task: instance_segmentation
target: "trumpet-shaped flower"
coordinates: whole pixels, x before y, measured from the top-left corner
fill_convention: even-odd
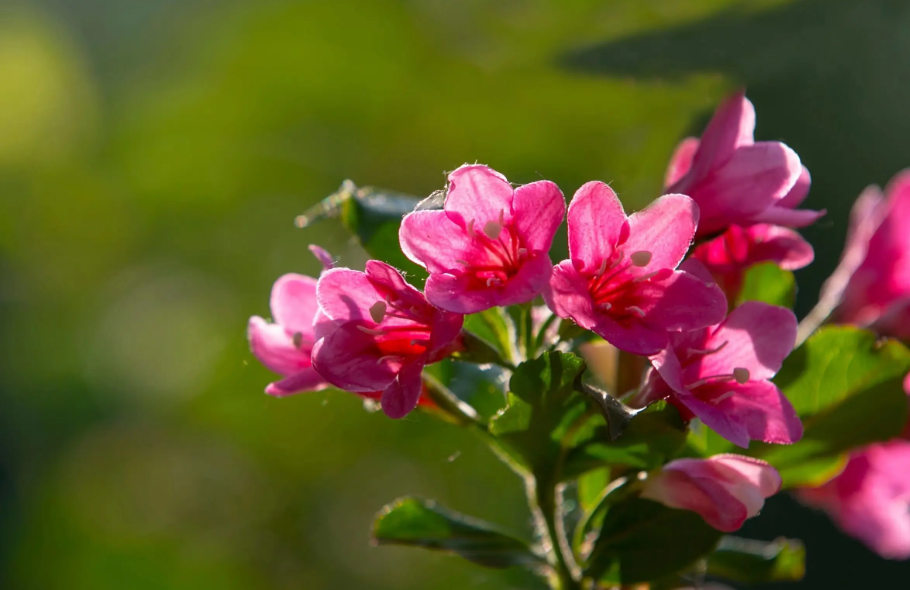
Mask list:
[[[685,420],[696,417],[723,437],[746,449],[750,440],[787,444],[799,441],[803,432],[802,424],[790,402],[770,379],[775,375],[794,346],[797,327],[796,318],[790,310],[758,302],[747,302],[733,310],[721,324],[700,330],[670,336],[671,346],[651,358],[654,368],[649,373],[635,403],[640,406],[665,397],[679,409]]]
[[[424,365],[443,359],[456,347],[463,320],[462,315],[441,310],[428,303],[421,293],[405,281],[397,270],[381,261],[367,261],[365,272],[339,268],[328,271],[318,280],[316,294],[320,311],[326,318],[325,322],[317,326],[316,335],[319,339],[313,350],[313,362],[316,369],[328,382],[342,389],[354,392],[382,391],[381,402],[383,411],[392,418],[403,417],[416,407],[422,388],[421,373]]]
[[[810,224],[825,213],[794,209],[806,196],[808,189],[808,175],[795,152],[781,142],[754,142],[755,112],[752,103],[740,92],[727,99],[717,110],[700,139],[688,138],[681,143],[672,157],[666,176],[666,193],[685,193],[695,200],[701,211],[698,236],[713,235],[734,224],[768,223],[799,228]]]
[[[798,496],[803,502],[825,510],[839,527],[849,534],[860,539],[873,550],[884,557],[892,559],[910,559],[910,441],[897,440],[886,443],[872,445],[852,454],[842,473],[819,488],[807,488],[799,490]]]
[[[837,322],[872,327],[882,334],[910,341],[910,171],[905,171],[894,178],[883,195],[877,187],[871,187],[864,192],[854,206],[844,254],[838,268],[823,288],[822,298],[843,298],[835,314]]]
[[[781,477],[773,467],[762,460],[731,454],[723,454],[704,459],[680,459],[672,461],[647,479],[641,496],[661,503],[669,507],[694,511],[700,515],[708,524],[721,531],[731,532],[739,529],[747,519],[757,515],[763,506],[764,500],[778,492],[782,483]]]
[[[697,329],[720,322],[726,311],[726,300],[721,290],[709,277],[698,277],[685,270],[676,270],[688,250],[698,222],[698,208],[691,199],[683,195],[665,195],[644,209],[627,217],[615,193],[603,182],[589,182],[578,190],[569,206],[568,225],[570,259],[563,261],[556,266],[544,298],[551,310],[562,318],[570,318],[583,328],[593,331],[618,348],[635,354],[652,355],[666,347],[670,332]]]
[[[465,165],[451,173],[443,211],[414,211],[403,218],[399,238],[405,256],[430,271],[425,290],[428,301],[442,309],[464,314],[477,312],[494,307],[528,302],[540,294],[550,278],[552,264],[548,254],[554,235],[565,214],[565,201],[559,188],[550,181],[538,181],[513,189],[504,176],[483,165]]]
[[[281,276],[272,287],[270,306],[274,323],[270,323],[258,316],[251,317],[248,326],[248,338],[252,352],[264,366],[286,378],[267,385],[266,394],[281,397],[301,392],[322,389],[328,386],[326,380],[321,377],[312,366],[311,352],[315,343],[314,324],[318,311],[316,296],[316,278],[291,273]],[[326,268],[331,268],[332,257],[320,247],[311,245],[310,250]]]

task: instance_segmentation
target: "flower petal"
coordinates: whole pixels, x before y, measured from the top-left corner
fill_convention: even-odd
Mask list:
[[[788,309],[756,301],[748,301],[734,309],[712,334],[705,346],[709,349],[721,347],[717,352],[703,356],[696,370],[699,378],[731,373],[734,368],[745,368],[750,372],[751,380],[769,379],[775,375],[795,344],[797,325],[796,316]]]
[[[707,235],[723,229],[728,225],[749,218],[762,212],[786,195],[798,179],[802,168],[798,155],[782,142],[759,142],[736,150],[723,167],[717,169],[689,193],[701,208],[701,221],[698,235]]]
[[[687,137],[677,147],[672,155],[666,172],[664,186],[669,187],[678,181],[690,170],[693,158],[700,145],[700,139],[693,137]]]
[[[644,321],[668,331],[684,331],[695,330],[719,323],[725,316],[727,308],[727,302],[722,290],[713,282],[707,283],[684,271],[671,271],[664,277],[655,277],[634,286],[634,296],[639,306],[645,313]]]
[[[698,208],[694,201],[687,196],[678,194],[669,194],[658,198],[644,209],[629,216],[629,236],[624,245],[625,254],[630,255],[639,251],[645,251],[651,253],[649,263],[641,267],[634,267],[636,273],[645,274],[664,268],[675,269],[683,259],[690,246],[695,233],[699,215]]]
[[[790,444],[799,441],[803,434],[803,426],[792,405],[777,387],[771,381],[759,380],[741,384],[737,383],[710,385],[704,387],[718,390],[719,395],[729,392],[733,393],[714,404],[717,409],[728,415],[731,419],[744,426],[750,439],[777,444]]]
[[[790,209],[794,209],[804,201],[808,194],[811,184],[811,175],[806,167],[802,166],[800,175],[792,188],[777,204],[778,207],[782,207]]]
[[[281,325],[268,323],[262,317],[254,316],[249,320],[248,329],[248,338],[252,353],[267,369],[284,376],[292,375],[311,366],[309,350],[303,351],[295,346],[292,335]]]
[[[717,109],[702,135],[699,148],[694,156],[691,171],[694,176],[701,177],[705,175],[711,170],[728,162],[738,148],[753,144],[753,136],[756,116],[754,106],[745,96],[744,91],[740,90],[722,103]]]
[[[675,464],[686,460],[673,461],[661,472],[647,481],[641,496],[661,503],[672,508],[688,510],[698,513],[712,527],[725,532],[731,532],[739,529],[748,517],[747,509],[742,502],[727,490],[724,485],[708,477],[694,477],[684,471],[672,468]]]
[[[316,294],[320,309],[326,317],[337,323],[341,323],[354,320],[369,321],[371,317],[368,310],[378,301],[382,301],[383,297],[364,273],[346,268],[334,268],[322,274],[317,284]]]
[[[811,245],[797,232],[786,227],[762,224],[748,228],[748,233],[753,244],[750,249],[748,257],[749,262],[753,264],[766,261],[772,261],[777,263],[779,267],[785,270],[797,270],[810,264],[814,259],[814,251]]]
[[[603,182],[593,181],[585,184],[576,192],[568,208],[568,235],[570,256],[573,261],[584,263],[583,269],[592,271],[598,268],[602,260],[610,256],[621,239],[628,235],[628,224],[621,203],[612,189]]]
[[[421,374],[424,364],[420,362],[412,362],[403,366],[396,379],[382,392],[381,407],[387,416],[394,419],[402,418],[408,414],[417,406],[422,389]]]
[[[475,262],[474,258],[484,254],[484,249],[478,247],[462,227],[450,219],[444,211],[432,210],[411,212],[404,217],[399,232],[399,239],[401,248],[406,257],[415,263],[425,267],[431,273],[442,273],[462,268],[461,260]]]
[[[816,211],[805,209],[792,209],[776,205],[772,205],[760,213],[751,217],[750,221],[754,223],[764,223],[797,228],[809,226],[822,217],[826,215],[827,211],[823,210]]]
[[[583,328],[591,330],[598,321],[593,309],[593,302],[589,293],[586,280],[579,274],[571,260],[564,260],[554,267],[549,283],[543,294],[544,301],[552,312],[563,319],[572,319]]]
[[[445,211],[454,222],[463,227],[473,220],[482,228],[487,221],[498,221],[501,213],[504,220],[510,217],[513,194],[513,190],[506,177],[484,165],[464,165],[449,174],[448,179],[449,184],[444,206]]]
[[[325,271],[334,267],[335,263],[334,259],[328,251],[315,244],[311,244],[307,247],[311,252],[323,266]]]
[[[312,368],[308,368],[287,377],[279,381],[271,383],[265,389],[266,394],[277,397],[285,397],[291,395],[308,391],[314,391],[321,390],[329,386],[325,379]]]
[[[725,439],[742,448],[748,448],[750,439],[747,428],[733,417],[714,405],[700,400],[693,395],[678,393],[676,398],[708,427]]]
[[[275,322],[287,328],[293,332],[299,332],[308,336],[313,334],[313,320],[318,309],[318,304],[316,298],[316,279],[298,274],[289,273],[282,276],[274,283],[271,293],[270,302],[271,313]]]
[[[400,367],[400,363],[380,357],[381,353],[370,335],[362,331],[360,324],[348,323],[340,326],[317,343],[313,350],[313,366],[328,382],[342,389],[354,392],[364,392],[382,390],[394,381]]]
[[[565,216],[566,208],[564,196],[556,184],[549,181],[537,181],[517,188],[514,192],[512,203],[512,213],[513,223],[519,235],[528,249],[548,253],[552,244],[555,233]]]

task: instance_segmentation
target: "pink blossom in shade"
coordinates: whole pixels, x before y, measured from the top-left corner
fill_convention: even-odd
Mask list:
[[[576,192],[568,210],[568,231],[570,259],[562,261],[554,269],[550,284],[543,295],[548,306],[557,316],[573,320],[583,328],[593,331],[618,348],[634,354],[651,355],[666,347],[671,332],[701,328],[719,322],[726,312],[726,301],[721,289],[709,278],[700,278],[677,268],[689,248],[698,220],[698,207],[685,195],[665,195],[644,209],[627,217],[615,193],[603,182],[588,182]]]
[[[646,480],[641,496],[661,503],[672,508],[695,511],[711,526],[721,531],[730,532],[740,529],[746,519],[756,516],[763,506],[764,500],[778,492],[782,484],[781,477],[771,465],[759,459],[731,454],[723,454],[704,459],[680,459],[670,462]]]
[[[703,263],[723,289],[729,299],[735,299],[741,291],[746,270],[753,265],[765,262],[773,262],[785,270],[795,270],[805,267],[814,260],[814,252],[813,247],[795,231],[789,228],[767,224],[758,224],[745,227],[733,224],[721,235],[696,247],[692,252],[692,256]]]
[[[840,264],[823,288],[823,297],[841,296],[840,305],[834,315],[836,322],[871,327],[884,335],[910,340],[910,169],[899,174],[889,183],[884,195],[875,187],[868,188],[854,205],[845,250]]]
[[[698,236],[709,236],[722,231],[732,224],[768,223],[796,227],[808,226],[824,212],[794,210],[807,194],[809,178],[796,153],[781,142],[755,142],[753,136],[755,121],[754,106],[740,91],[719,106],[700,139],[688,138],[681,143],[671,159],[666,176],[666,193],[681,193],[691,196],[701,208],[701,221],[698,228]]]
[[[382,391],[381,402],[384,413],[393,418],[403,417],[416,407],[422,389],[421,372],[425,365],[442,359],[456,348],[463,321],[462,315],[441,310],[428,303],[423,294],[406,282],[397,270],[381,261],[367,261],[365,272],[336,268],[324,273],[318,282],[316,292],[320,310],[327,321],[316,330],[320,338],[313,350],[313,362],[316,369],[326,380],[339,388],[354,392]]]
[[[550,278],[552,266],[548,253],[555,233],[565,214],[565,203],[562,193],[553,182],[539,181],[513,189],[504,176],[484,165],[465,165],[450,173],[444,211],[416,211],[404,217],[399,234],[401,247],[406,256],[429,271],[425,292],[428,300],[439,308],[458,313],[472,313],[495,307],[529,302],[540,294]]]
[[[718,325],[700,330],[671,335],[669,348],[651,357],[654,369],[650,370],[640,391],[633,403],[639,407],[660,399],[667,399],[679,409],[684,419],[699,418],[703,423],[734,444],[747,448],[750,440],[787,444],[798,441],[803,435],[802,424],[790,402],[770,379],[775,375],[794,346],[797,328],[796,318],[789,309],[752,301],[745,303],[735,309]]]
[[[910,441],[897,440],[886,443],[872,445],[852,454],[841,474],[818,488],[805,488],[798,491],[797,495],[801,501],[826,511],[841,529],[862,541],[873,550],[884,557],[892,559],[910,559]]]
[[[268,385],[265,390],[267,394],[280,397],[302,392],[323,389],[329,385],[312,367],[311,354],[315,342],[314,323],[318,314],[318,305],[316,299],[316,278],[291,273],[281,276],[272,287],[270,306],[274,323],[270,323],[258,316],[251,317],[248,326],[248,338],[252,352],[262,364],[272,371],[286,377]],[[331,256],[319,246],[311,245],[310,250],[327,269],[331,264]]]

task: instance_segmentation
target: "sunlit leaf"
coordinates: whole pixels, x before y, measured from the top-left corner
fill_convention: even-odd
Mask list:
[[[799,540],[781,538],[771,542],[766,542],[726,536],[721,541],[717,549],[707,560],[707,574],[742,583],[793,582],[801,580],[805,572],[805,548]]]
[[[773,262],[768,262],[752,266],[745,273],[743,287],[737,299],[737,305],[747,301],[759,301],[778,306],[792,308],[795,302],[796,292],[796,283],[792,272],[782,269]]]

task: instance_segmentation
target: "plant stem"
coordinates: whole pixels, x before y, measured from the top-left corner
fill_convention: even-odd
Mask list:
[[[550,578],[550,583],[553,590],[579,590],[580,586],[573,577],[560,538],[557,519],[561,518],[556,497],[556,485],[547,478],[528,476],[525,481],[528,503],[535,521],[536,526],[548,547],[548,555],[552,556],[551,563],[553,570],[553,574]]]

